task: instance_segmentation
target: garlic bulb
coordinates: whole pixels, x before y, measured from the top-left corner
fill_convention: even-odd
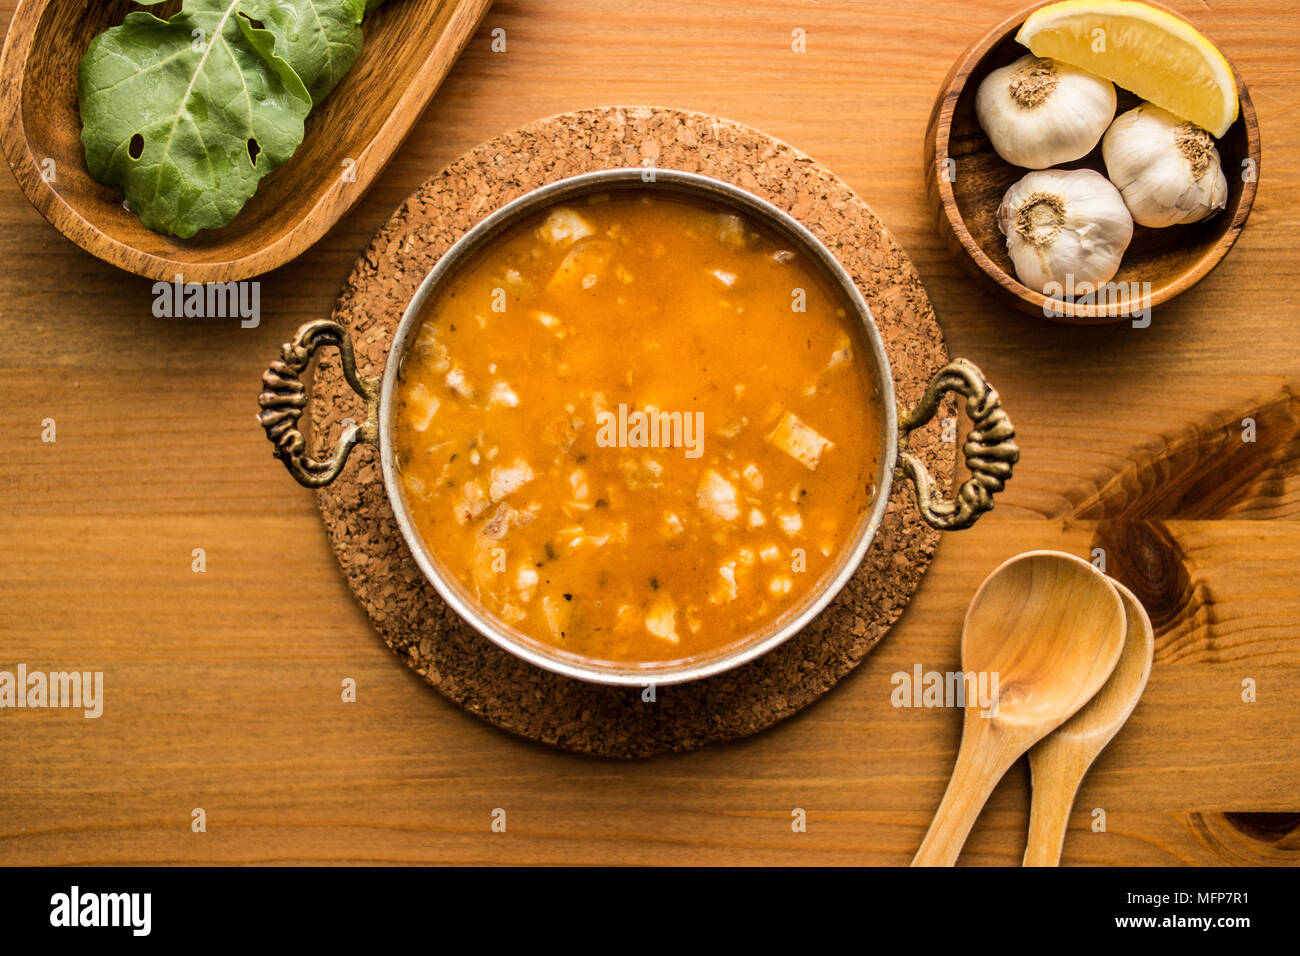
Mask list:
[[[1008,189],[998,211],[998,225],[1007,239],[1007,247],[1019,279],[1028,286],[1044,293],[1051,284],[1072,288],[1084,283],[1100,285],[1114,277],[1133,233],[1133,221],[1118,190],[1097,171],[1086,169],[1032,171]]]
[[[1117,118],[1103,138],[1103,156],[1109,177],[1119,189],[1135,221],[1144,226],[1162,227],[1199,221],[1224,208],[1227,200],[1227,180],[1221,168],[1220,156],[1209,133],[1192,123],[1183,121],[1150,103],[1144,103]]]
[[[1029,54],[989,74],[978,88],[975,104],[977,118],[999,156],[1011,164],[1039,170],[1081,158],[1094,148],[1115,116],[1116,94],[1112,82],[1071,66]]]

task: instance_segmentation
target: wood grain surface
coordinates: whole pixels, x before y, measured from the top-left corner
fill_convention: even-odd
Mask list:
[[[66,710],[0,710],[0,863],[598,862],[603,863],[907,863],[917,848],[951,771],[961,723],[953,710],[891,707],[892,672],[957,669],[962,614],[979,581],[1002,560],[1031,547],[1107,553],[1108,565],[1148,606],[1156,629],[1155,661],[1146,696],[1082,783],[1064,864],[1293,864],[1300,860],[1300,657],[1300,328],[1292,306],[1300,235],[1300,20],[1289,0],[1173,4],[1223,46],[1253,91],[1265,157],[1255,210],[1236,248],[1198,287],[1156,312],[1150,327],[1078,328],[1040,321],[995,303],[942,246],[925,193],[921,145],[932,100],[955,56],[1020,2],[618,2],[614,0],[497,0],[409,139],[365,198],[307,254],[261,280],[261,322],[154,318],[152,285],[96,260],[51,229],[8,176],[0,184],[0,386],[5,394],[0,467],[0,666],[104,671],[104,716],[92,721]],[[1015,422],[1024,457],[994,513],[973,530],[948,537],[903,619],[864,665],[817,705],[753,740],[642,762],[611,762],[559,753],[504,735],[436,696],[390,654],[351,597],[327,544],[314,501],[272,458],[255,417],[260,371],[301,321],[327,314],[353,261],[395,206],[432,173],[479,142],[542,115],[612,102],[664,104],[723,115],[785,139],[833,169],[871,204],[917,263],[954,354],[974,359],[994,382]],[[962,856],[963,863],[1018,864],[1028,819],[1028,771],[1022,760],[995,791]],[[341,702],[343,679],[356,680],[357,702]],[[491,832],[494,809],[506,810],[506,833]],[[806,31],[806,53],[790,50],[794,29]],[[206,811],[206,832],[191,831],[193,809]],[[794,809],[807,811],[806,833],[791,828]],[[43,420],[55,420],[57,441],[42,442]],[[1092,832],[1093,810],[1105,810],[1106,832]],[[1243,419],[1255,420],[1255,442],[1242,442]],[[495,29],[505,30],[506,52],[491,51]],[[194,548],[204,548],[206,571],[193,572]]]

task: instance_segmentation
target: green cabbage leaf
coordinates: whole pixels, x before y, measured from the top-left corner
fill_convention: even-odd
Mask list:
[[[182,10],[167,21],[141,10],[93,39],[79,66],[79,95],[87,169],[98,182],[122,187],[128,205],[148,228],[182,238],[229,224],[256,190],[261,179],[285,163],[303,140],[305,118],[354,64],[362,48],[361,20],[377,0],[186,0]],[[137,0],[146,6],[163,0]]]

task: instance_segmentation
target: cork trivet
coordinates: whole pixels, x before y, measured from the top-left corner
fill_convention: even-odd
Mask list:
[[[752,735],[814,702],[853,669],[899,617],[930,563],[939,535],[918,519],[910,485],[896,482],[886,517],[863,564],[841,594],[808,628],[765,656],[729,673],[691,684],[656,688],[652,702],[641,689],[591,685],[534,668],[499,649],[454,615],[420,573],[400,536],[386,497],[376,452],[363,445],[340,478],[320,493],[320,505],[330,541],[351,586],[385,642],[413,669],[448,698],[503,729],[565,749],[603,756],[638,757]],[[802,153],[753,129],[699,113],[641,107],[591,109],[540,120],[477,147],[428,181],[402,205],[358,260],[333,315],[352,330],[362,374],[381,375],[392,333],[417,285],[451,243],[490,211],[540,185],[588,170],[641,165],[650,157],[658,167],[702,172],[738,185],[790,212],[824,241],[854,277],[870,305],[889,352],[900,402],[909,405],[920,397],[929,378],[949,358],[931,306],[912,263],[865,203],[843,183]],[[341,374],[335,352],[323,352],[313,387],[314,448],[330,447],[344,419],[360,416],[361,408]],[[952,483],[956,446],[927,431],[913,434],[912,446],[943,485]],[[940,414],[956,415],[951,400]]]

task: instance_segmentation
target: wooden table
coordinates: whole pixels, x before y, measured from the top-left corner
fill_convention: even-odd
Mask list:
[[[924,198],[920,146],[931,101],[951,61],[989,24],[1013,12],[1022,0],[951,3],[498,0],[413,135],[364,201],[312,251],[262,280],[262,324],[153,318],[151,283],[106,266],[63,239],[34,212],[9,176],[0,176],[0,384],[5,394],[0,467],[0,668],[103,670],[106,702],[100,720],[58,710],[0,711],[0,863],[382,863],[405,862],[905,864],[917,847],[952,767],[960,720],[952,710],[891,707],[891,673],[957,669],[961,616],[977,584],[998,562],[1024,549],[1107,550],[1111,569],[1143,581],[1159,628],[1154,676],[1132,720],[1084,781],[1064,855],[1073,864],[1294,863],[1300,859],[1300,576],[1300,325],[1294,309],[1300,229],[1300,22],[1290,0],[1176,4],[1224,47],[1252,88],[1265,146],[1258,202],[1244,237],[1218,270],[1143,328],[1065,328],[998,308],[943,249]],[[861,668],[815,707],[752,740],[644,762],[610,762],[559,753],[503,734],[438,697],[391,655],[352,598],[327,544],[312,496],[291,483],[253,419],[260,371],[301,321],[327,314],[355,258],[398,203],[428,176],[480,141],[542,115],[610,102],[670,105],[724,115],[789,141],[836,171],[874,207],[917,263],[954,353],[975,359],[999,388],[1020,434],[1024,460],[993,515],[972,531],[949,537],[901,622]],[[1018,864],[1027,820],[1028,776],[1022,761],[1000,785],[973,835],[963,863]],[[1256,419],[1256,442],[1242,443],[1242,419]],[[506,809],[506,833],[492,833],[493,809]],[[791,52],[793,29],[806,30],[806,53]],[[357,683],[357,702],[341,701],[341,680]],[[506,30],[507,52],[490,51],[495,29]],[[43,419],[56,420],[56,442],[42,442]],[[806,810],[807,832],[793,832],[793,809]],[[192,831],[193,809],[205,810],[206,832]],[[1105,832],[1092,832],[1095,807],[1105,810]],[[1242,701],[1244,680],[1258,687],[1255,703]]]

